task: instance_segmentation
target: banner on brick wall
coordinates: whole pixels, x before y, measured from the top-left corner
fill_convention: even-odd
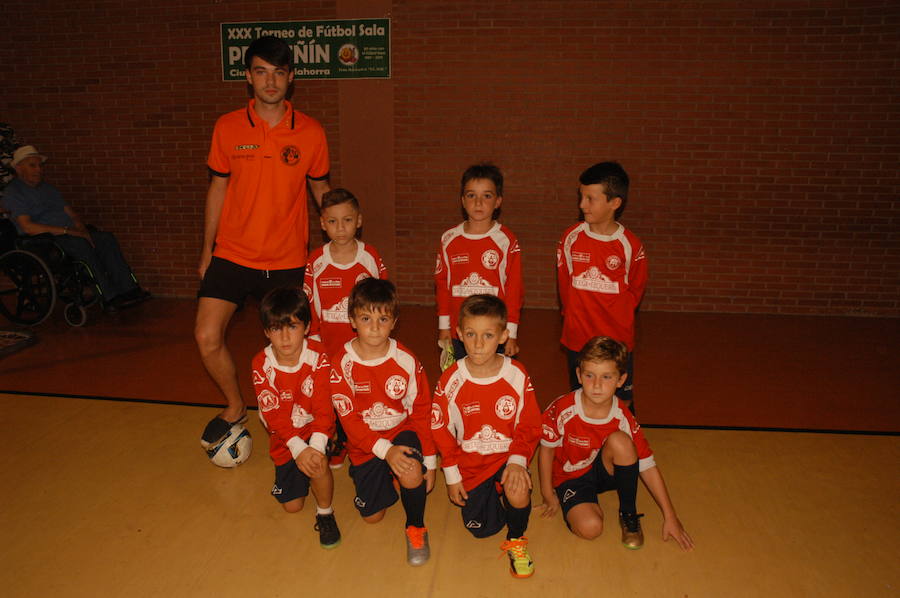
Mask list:
[[[226,23],[221,23],[221,38],[223,73],[223,81],[245,81],[244,54],[252,41],[262,36],[270,35],[285,39],[294,53],[295,79],[337,79],[390,78],[390,18],[375,19]]]

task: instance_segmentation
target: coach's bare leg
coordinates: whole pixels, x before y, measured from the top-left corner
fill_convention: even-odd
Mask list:
[[[245,408],[241,394],[234,362],[225,344],[225,334],[227,326],[238,306],[230,301],[202,296],[199,300],[195,329],[195,337],[202,361],[208,372],[219,388],[227,402],[227,406],[220,415],[224,419],[229,422],[237,420],[243,415]]]

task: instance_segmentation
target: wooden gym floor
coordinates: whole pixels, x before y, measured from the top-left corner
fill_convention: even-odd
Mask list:
[[[433,559],[417,570],[405,565],[401,509],[398,504],[379,525],[367,526],[356,515],[346,468],[336,471],[335,507],[345,540],[334,552],[319,549],[312,510],[287,516],[267,493],[273,480],[261,426],[254,416],[248,425],[256,441],[254,456],[237,470],[221,470],[208,464],[196,441],[218,398],[200,365],[191,339],[193,301],[158,298],[134,310],[108,317],[93,311],[85,329],[70,329],[55,315],[38,329],[39,343],[0,360],[0,406],[7,415],[6,449],[0,457],[4,479],[0,517],[0,594],[4,596],[297,596],[565,596],[897,596],[900,579],[899,461],[898,320],[641,313],[635,390],[639,414],[683,523],[697,544],[689,554],[658,537],[662,518],[645,489],[638,492],[647,543],[641,551],[629,552],[619,545],[613,494],[600,497],[611,525],[600,539],[588,543],[569,534],[560,518],[542,519],[536,508],[527,531],[537,571],[531,580],[513,580],[498,549],[500,537],[475,541],[462,527],[457,510],[447,502],[441,474],[426,507]],[[558,318],[554,312],[529,310],[523,319],[522,360],[532,374],[542,404],[565,390],[564,356],[557,350]],[[431,308],[404,306],[396,336],[420,355],[433,382],[437,371]],[[241,364],[264,344],[251,305],[237,316],[228,340]]]

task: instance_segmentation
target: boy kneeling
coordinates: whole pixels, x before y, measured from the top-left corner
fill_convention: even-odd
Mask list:
[[[577,376],[583,387],[556,399],[544,412],[539,462],[541,489],[544,501],[544,517],[551,517],[561,507],[567,525],[572,532],[585,539],[594,539],[602,533],[604,517],[597,500],[598,494],[615,489],[619,498],[619,521],[622,531],[622,543],[628,549],[639,549],[643,544],[643,535],[636,506],[637,480],[641,477],[663,514],[663,540],[673,537],[684,550],[692,549],[693,542],[678,519],[652,452],[639,426],[628,409],[623,409],[614,392],[625,383],[628,351],[624,344],[607,337],[594,337],[587,342],[578,356]]]

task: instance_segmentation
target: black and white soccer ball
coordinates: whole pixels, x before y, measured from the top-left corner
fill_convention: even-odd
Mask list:
[[[234,468],[246,461],[252,452],[252,439],[250,434],[243,424],[233,424],[224,439],[206,449],[208,457],[213,464],[225,468]]]

